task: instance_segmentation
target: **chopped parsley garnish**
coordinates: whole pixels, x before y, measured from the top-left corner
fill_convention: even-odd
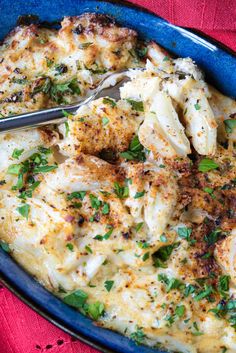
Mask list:
[[[171,277],[167,277],[167,275],[163,274],[158,274],[158,280],[166,285],[166,291],[168,294],[171,290],[176,289],[182,290],[185,288],[185,284],[184,286],[183,282],[178,279]]]
[[[73,94],[80,95],[81,91],[78,82],[76,78],[74,78],[68,81],[60,83],[53,81],[48,77],[43,77],[39,83],[39,85],[35,87],[32,93],[32,97],[36,94],[41,92],[46,94],[54,101],[59,104],[66,103],[68,103],[67,102],[64,97],[65,94]]]
[[[54,61],[46,57],[46,63],[48,68],[52,67],[52,66],[54,62]]]
[[[19,174],[22,167],[22,164],[13,164],[9,166],[7,170],[7,174],[16,175],[18,175]]]
[[[221,276],[220,276],[218,284],[218,289],[222,297],[227,297],[228,293],[227,293],[229,290],[230,276],[228,275],[223,275]]]
[[[149,259],[150,255],[150,253],[148,252],[144,254],[142,258],[143,261],[145,261]]]
[[[42,173],[46,173],[56,169],[58,168],[58,165],[47,165],[43,166],[39,166],[34,168],[33,171],[36,174]]]
[[[65,137],[69,137],[68,136],[70,130],[68,121],[67,121],[63,124],[65,124]]]
[[[103,205],[102,210],[102,214],[106,215],[109,214],[110,210],[110,207],[108,203],[106,202],[104,202]]]
[[[6,252],[9,253],[10,252],[10,248],[8,244],[0,240],[0,248]]]
[[[86,251],[91,254],[93,253],[92,248],[91,250],[90,246],[86,245],[85,248]]]
[[[197,301],[199,301],[203,299],[207,299],[208,301],[212,301],[211,297],[209,296],[215,292],[213,287],[210,285],[205,284],[203,289],[195,296],[194,295],[194,300]]]
[[[201,109],[201,105],[200,107],[199,103],[198,103],[194,104],[195,111],[196,110],[200,110]]]
[[[167,56],[166,55],[163,59],[163,62],[168,61],[170,61],[170,58]]]
[[[64,297],[63,300],[65,303],[77,309],[81,309],[85,303],[88,298],[88,294],[86,293],[82,290],[78,290]]]
[[[102,125],[105,126],[109,123],[109,119],[107,117],[103,117],[102,120]]]
[[[195,323],[194,321],[193,326],[195,330],[196,331],[192,332],[193,335],[198,336],[205,334],[204,333],[199,331],[199,330],[198,326],[196,322]]]
[[[114,281],[112,280],[108,280],[104,282],[104,286],[108,293],[109,291],[110,293],[110,291],[112,288],[114,284]]]
[[[122,186],[117,182],[115,182],[114,185],[114,191],[117,197],[121,199],[126,198],[129,196],[129,190],[128,186]]]
[[[187,240],[190,244],[191,245],[195,244],[196,242],[196,240],[191,238],[192,230],[191,228],[183,227],[179,227],[177,231],[178,234],[180,238]]]
[[[209,158],[203,158],[200,162],[198,166],[198,170],[201,172],[207,172],[211,170],[217,169],[219,166],[218,164],[211,159]]]
[[[142,327],[139,327],[137,326],[135,331],[131,333],[130,338],[138,345],[139,345],[143,344],[146,337],[146,336],[143,331]]]
[[[22,215],[24,218],[28,219],[29,212],[30,210],[30,206],[27,204],[23,204],[23,205],[18,207],[17,210],[21,216]]]
[[[177,307],[176,305],[175,311],[175,315],[177,315],[180,319],[183,315],[184,317],[185,311],[185,306],[183,305],[178,305]]]
[[[209,246],[214,244],[218,241],[220,236],[221,236],[222,232],[222,230],[220,229],[216,229],[214,230],[208,234],[204,236],[204,240]]]
[[[15,148],[12,154],[12,158],[16,159],[20,159],[19,158],[22,154],[24,151],[24,149],[19,149]]]
[[[99,209],[102,203],[98,198],[99,197],[92,195],[94,194],[90,194],[89,196],[91,204],[91,207],[97,210]]]
[[[140,112],[144,112],[144,106],[142,101],[137,101],[130,99],[126,99],[126,100],[132,107],[132,109]]]
[[[143,227],[144,223],[145,222],[142,222],[138,223],[135,227],[136,232],[137,232]]]
[[[116,103],[113,99],[105,97],[104,99],[103,97],[103,104],[107,104],[111,106],[113,109],[116,105]]]
[[[174,243],[174,244],[163,246],[153,254],[154,265],[155,267],[166,268],[167,266],[166,262],[170,257],[174,249],[178,247],[179,245],[179,243]]]
[[[109,239],[114,229],[112,228],[107,232],[103,235],[104,236],[97,234],[99,235],[97,235],[92,239],[95,239],[101,241]]]
[[[97,302],[89,304],[86,303],[83,308],[83,311],[90,316],[93,320],[97,320],[103,315],[104,311],[104,304],[98,301]]]
[[[206,188],[203,188],[203,191],[207,193],[214,199],[217,197],[214,195],[214,189],[208,187],[204,187]]]
[[[121,152],[120,155],[121,157],[127,159],[125,160],[130,160],[145,161],[146,159],[145,154],[145,150],[143,146],[141,144],[137,135],[131,141],[129,147],[129,149],[124,152]]]
[[[228,134],[232,133],[235,128],[236,128],[236,119],[228,119],[224,120],[224,122],[226,131]]]
[[[136,192],[135,196],[134,194],[134,199],[137,199],[143,197],[145,193],[144,189],[143,191],[139,192]]]
[[[67,197],[67,200],[78,199],[82,201],[83,201],[84,198],[86,194],[86,191],[78,191],[70,193]]]
[[[137,55],[140,59],[142,59],[147,55],[148,49],[147,47],[142,47],[144,48],[136,48],[135,51]]]
[[[66,246],[69,251],[73,252],[74,248],[73,244],[71,243],[67,243]]]
[[[160,236],[160,240],[165,243],[166,241],[167,243],[167,239],[165,235],[165,234],[163,234]]]
[[[137,243],[138,247],[142,249],[146,249],[150,247],[149,243],[145,241],[138,241]]]

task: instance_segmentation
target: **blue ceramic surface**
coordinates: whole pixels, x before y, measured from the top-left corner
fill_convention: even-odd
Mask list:
[[[141,11],[139,9],[118,4],[100,1],[76,0],[56,0],[52,1],[38,0],[16,1],[0,0],[0,12],[1,16],[0,27],[0,38],[4,37],[15,25],[19,15],[30,14],[37,14],[41,20],[50,21],[58,20],[67,15],[77,15],[87,12],[96,12],[108,14],[115,17],[120,24],[136,29],[144,39],[152,39],[178,56],[186,57],[191,56],[201,68],[206,72],[208,81],[214,84],[221,91],[236,98],[236,57],[231,53],[225,51],[212,42],[183,28],[177,27],[150,13]],[[105,352],[138,353],[162,352],[141,346],[137,346],[130,340],[116,333],[97,327],[87,318],[65,304],[48,292],[18,266],[7,254],[0,250],[0,273],[8,285],[29,304],[35,308],[42,314],[65,330],[78,336],[83,340],[101,348]]]

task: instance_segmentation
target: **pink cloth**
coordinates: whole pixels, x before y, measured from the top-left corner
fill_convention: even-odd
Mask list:
[[[97,351],[72,338],[59,329],[45,320],[24,304],[6,289],[2,287],[0,290],[0,353],[96,353]],[[130,0],[131,2],[145,7],[175,24],[198,29],[217,39],[236,51],[236,0],[137,0]]]

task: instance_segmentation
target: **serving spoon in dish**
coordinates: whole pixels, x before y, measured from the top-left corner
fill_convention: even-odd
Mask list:
[[[86,97],[78,102],[73,103],[68,105],[62,105],[52,108],[25,113],[1,119],[0,120],[0,133],[3,133],[15,130],[19,130],[27,128],[33,128],[51,124],[60,124],[66,122],[67,118],[66,113],[71,114],[75,113],[80,106],[88,104],[88,103],[96,98],[104,97],[108,96],[115,99],[119,98],[119,87],[125,82],[129,81],[128,72],[127,70],[123,70],[123,71],[112,73],[101,80],[98,86],[94,89],[89,92]]]

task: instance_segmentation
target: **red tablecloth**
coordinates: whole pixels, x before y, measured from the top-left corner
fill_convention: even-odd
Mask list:
[[[29,308],[19,300],[6,289],[2,287],[0,290],[0,353],[96,353],[97,351],[75,340],[45,320]],[[137,0],[131,0],[131,2],[144,6],[177,25],[200,29],[202,31],[224,43],[236,51],[236,0]]]

